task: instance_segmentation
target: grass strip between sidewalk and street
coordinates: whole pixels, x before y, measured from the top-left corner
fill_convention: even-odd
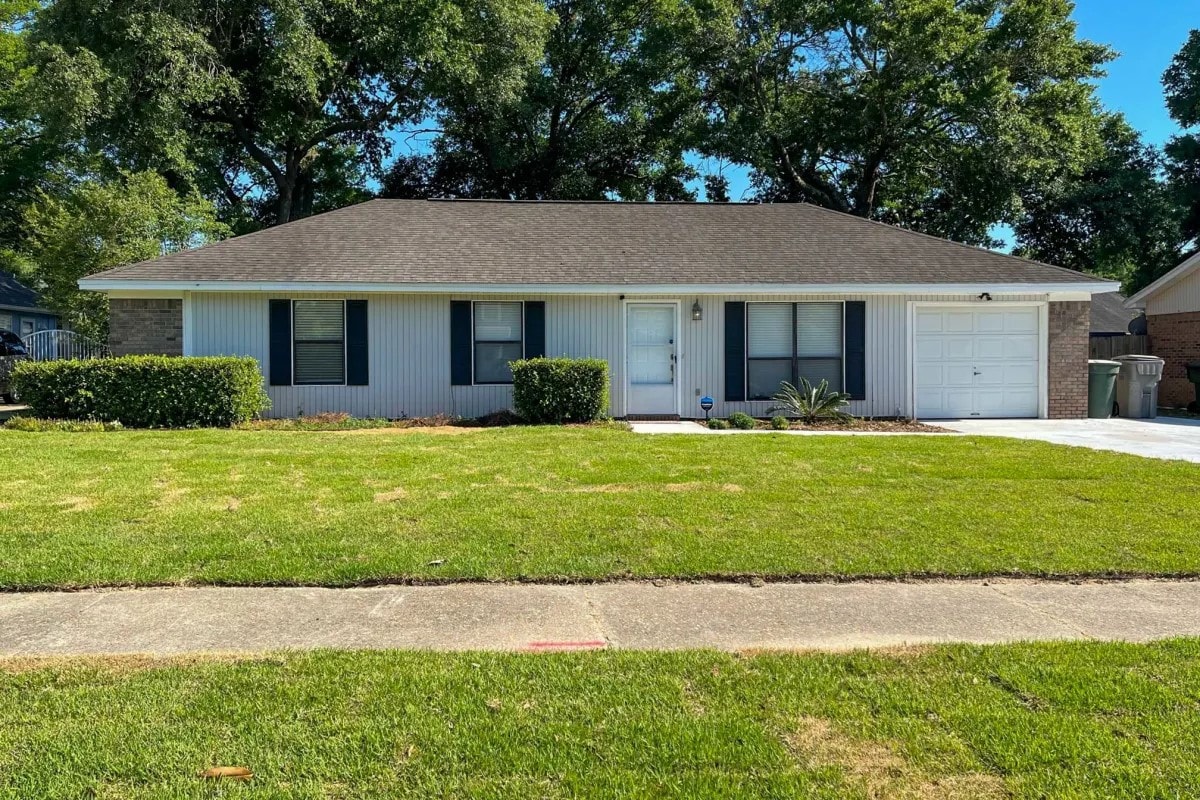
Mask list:
[[[0,660],[0,797],[28,799],[72,797],[580,797],[979,798],[1190,797],[1200,794],[1200,713],[1195,676],[1200,672],[1200,642],[1181,640],[1146,645],[1085,643],[938,647],[869,654],[757,654],[608,652],[560,654],[325,652],[241,658]],[[247,782],[206,782],[199,773],[218,766],[244,767],[254,774]]]

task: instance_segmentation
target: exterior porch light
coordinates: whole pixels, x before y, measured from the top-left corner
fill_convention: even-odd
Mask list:
[[[693,304],[691,311],[691,317],[693,321],[702,321],[702,309],[698,299]]]

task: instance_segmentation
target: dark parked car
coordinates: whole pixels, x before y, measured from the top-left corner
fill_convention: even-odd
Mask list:
[[[6,330],[0,330],[0,396],[5,402],[12,403],[15,399],[12,394],[9,382],[10,373],[17,362],[29,358],[28,352],[22,340],[16,333]]]

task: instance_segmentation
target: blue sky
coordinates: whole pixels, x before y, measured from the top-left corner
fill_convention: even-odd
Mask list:
[[[1161,144],[1178,130],[1167,114],[1163,100],[1161,77],[1175,53],[1181,48],[1191,29],[1200,28],[1200,0],[1078,0],[1074,15],[1081,37],[1111,46],[1121,54],[1107,67],[1108,75],[1098,83],[1099,96],[1108,108],[1123,112],[1134,127],[1143,132],[1148,142]]]

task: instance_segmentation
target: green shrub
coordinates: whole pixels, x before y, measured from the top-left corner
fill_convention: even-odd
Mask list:
[[[770,422],[772,430],[788,430],[790,427],[790,422],[786,417],[779,415],[772,418]]]
[[[52,419],[114,421],[129,427],[175,427],[228,426],[249,420],[269,406],[257,361],[247,357],[198,357],[128,356],[108,359],[23,362],[13,371],[13,386],[35,416]]]
[[[824,420],[847,421],[851,416],[842,409],[851,402],[848,394],[832,390],[825,379],[814,385],[802,376],[799,388],[786,381],[781,383],[781,389],[771,398],[777,404],[767,411],[771,414],[781,412],[795,416],[809,424]]]
[[[597,420],[605,414],[608,406],[608,363],[599,359],[562,358],[537,358],[512,362],[514,409],[525,421],[536,424],[582,423]]]
[[[119,422],[104,422],[92,420],[77,420],[45,419],[23,416],[14,416],[5,421],[3,425],[4,429],[26,432],[101,432],[122,430],[124,426]]]
[[[716,430],[727,430],[730,426],[728,422],[722,419],[716,418],[711,418],[707,424],[709,429]]]
[[[729,415],[728,420],[729,424],[734,428],[745,430],[753,430],[756,426],[756,422],[754,418],[743,412],[735,412]]]

